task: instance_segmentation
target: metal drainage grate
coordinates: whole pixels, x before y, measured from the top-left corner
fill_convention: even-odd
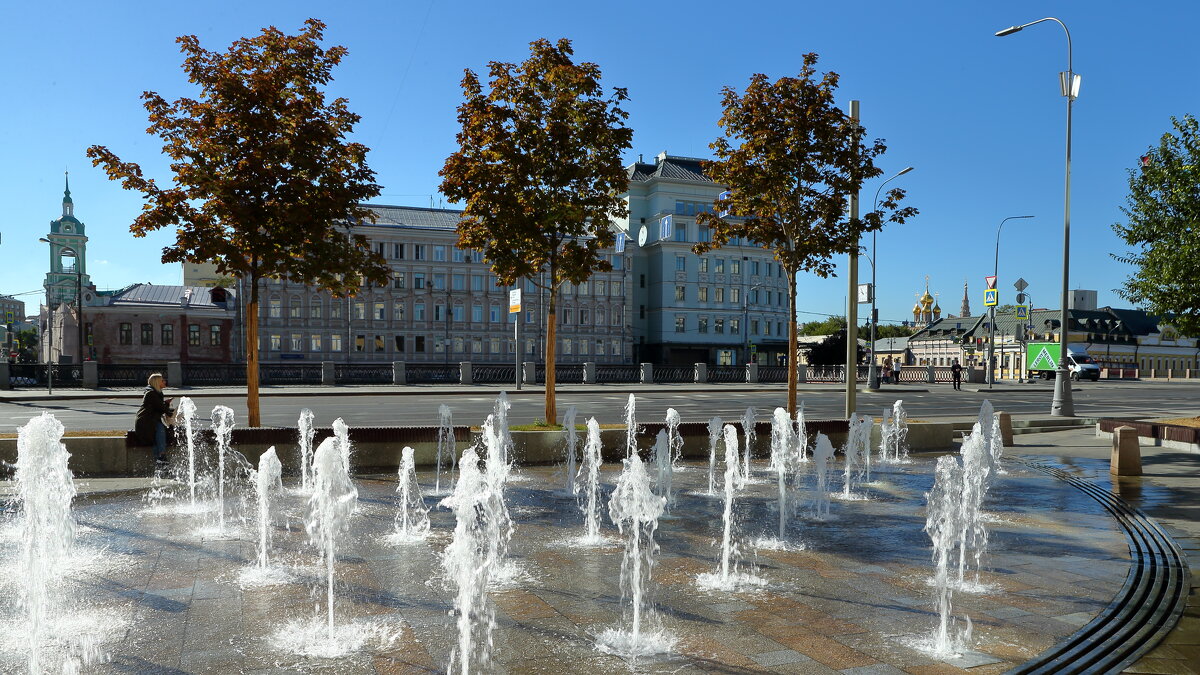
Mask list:
[[[1098,616],[1064,641],[1007,673],[1012,674],[1041,673],[1082,673],[1119,672],[1149,651],[1174,627],[1184,608],[1189,576],[1186,562],[1174,540],[1153,520],[1117,496],[1089,481],[1041,462],[1020,459],[1023,463],[1072,485],[1097,501],[1114,517],[1125,532],[1132,560],[1130,570],[1122,589]]]

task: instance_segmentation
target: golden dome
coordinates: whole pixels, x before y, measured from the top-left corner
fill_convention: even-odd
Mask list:
[[[920,299],[920,304],[925,307],[928,307],[934,303],[934,299],[927,289],[924,294]]]
[[[941,311],[940,305],[939,305],[935,303],[933,307],[933,311],[936,313],[940,313]]]
[[[918,315],[921,313],[922,309],[920,304],[919,303],[914,305],[912,312],[914,315]]]

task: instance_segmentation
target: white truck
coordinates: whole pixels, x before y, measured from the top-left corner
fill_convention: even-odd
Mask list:
[[[1037,376],[1043,379],[1051,379],[1055,377],[1060,353],[1060,344],[1056,342],[1033,342],[1026,345],[1026,366],[1030,378]],[[1072,380],[1088,379],[1097,382],[1100,377],[1100,368],[1088,354],[1084,345],[1068,344],[1067,366]]]

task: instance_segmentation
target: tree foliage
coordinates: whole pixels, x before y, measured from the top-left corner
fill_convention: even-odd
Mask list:
[[[798,335],[811,336],[831,335],[839,330],[844,330],[846,326],[846,320],[845,316],[830,316],[824,319],[815,321],[810,321],[799,325],[797,329]]]
[[[383,258],[370,251],[366,237],[351,232],[351,225],[374,218],[359,202],[378,195],[380,189],[366,161],[367,147],[346,140],[359,120],[343,97],[327,102],[323,91],[347,51],[343,46],[320,47],[325,24],[310,18],[298,35],[288,35],[272,26],[253,37],[240,39],[223,52],[205,50],[193,34],[178,38],[187,80],[199,90],[196,98],[182,97],[170,103],[152,90],[141,95],[151,123],[147,133],[160,137],[173,175],[168,187],[144,176],[139,164],[123,161],[105,146],[89,147],[88,156],[126,189],[141,192],[146,204],[129,229],[138,237],[169,226],[176,230],[176,243],[163,249],[161,262],[214,262],[219,273],[239,276],[249,283],[250,298],[247,316],[247,383],[251,427],[259,424],[257,389],[257,325],[258,281],[266,276],[324,288],[338,295],[354,294],[364,281],[382,286],[388,278]]]
[[[726,245],[734,237],[744,238],[772,252],[785,271],[789,286],[789,353],[796,353],[796,275],[803,270],[826,278],[834,273],[833,256],[858,251],[861,233],[881,229],[886,222],[901,223],[918,212],[914,208],[898,206],[905,193],[899,187],[886,192],[877,209],[853,220],[844,213],[847,199],[860,191],[863,182],[882,173],[873,160],[887,150],[881,138],[867,144],[865,129],[835,104],[838,74],[831,72],[820,75],[816,72],[817,54],[806,54],[798,77],[783,77],[772,83],[764,74],[753,74],[744,94],[727,87],[722,90],[723,115],[718,122],[724,134],[709,145],[718,159],[704,164],[705,173],[716,182],[730,187],[730,195],[714,204],[714,212],[698,215],[697,221],[712,227],[712,241],[695,245],[697,254]],[[789,359],[788,410],[796,409],[795,359]]]
[[[828,335],[825,340],[807,349],[807,362],[811,365],[844,365],[846,354],[846,347],[847,333],[843,323],[843,327]],[[861,363],[865,357],[865,351],[860,345],[857,349],[856,363]]]
[[[1129,170],[1129,194],[1122,210],[1129,221],[1112,225],[1113,229],[1131,249],[1125,255],[1113,255],[1117,259],[1137,267],[1118,292],[1127,299],[1161,317],[1186,335],[1200,335],[1200,123],[1190,114],[1180,119],[1172,117],[1173,132],[1164,132],[1157,147],[1150,147],[1139,168]]]
[[[525,278],[549,293],[545,350],[546,376],[546,423],[555,423],[554,372],[557,293],[562,282],[582,283],[597,271],[610,271],[611,265],[601,251],[612,246],[615,238],[607,223],[628,213],[621,195],[628,188],[620,154],[631,145],[632,131],[623,125],[628,115],[619,105],[629,97],[622,87],[605,94],[598,65],[588,62],[574,63],[571,41],[538,39],[530,44],[530,56],[523,63],[490,62],[487,90],[473,71],[466,69],[461,85],[465,99],[457,111],[462,130],[457,134],[458,149],[444,162],[440,190],[452,200],[465,202],[463,218],[458,227],[459,246],[481,251],[501,283],[509,286]]]

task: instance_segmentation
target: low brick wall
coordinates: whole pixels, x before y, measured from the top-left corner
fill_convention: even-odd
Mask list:
[[[1148,440],[1151,445],[1183,450],[1190,452],[1200,452],[1200,428],[1166,424],[1137,420],[1125,420],[1113,418],[1102,418],[1096,424],[1097,436],[1111,439],[1112,434],[1116,428],[1126,426],[1134,428],[1139,438]]]

